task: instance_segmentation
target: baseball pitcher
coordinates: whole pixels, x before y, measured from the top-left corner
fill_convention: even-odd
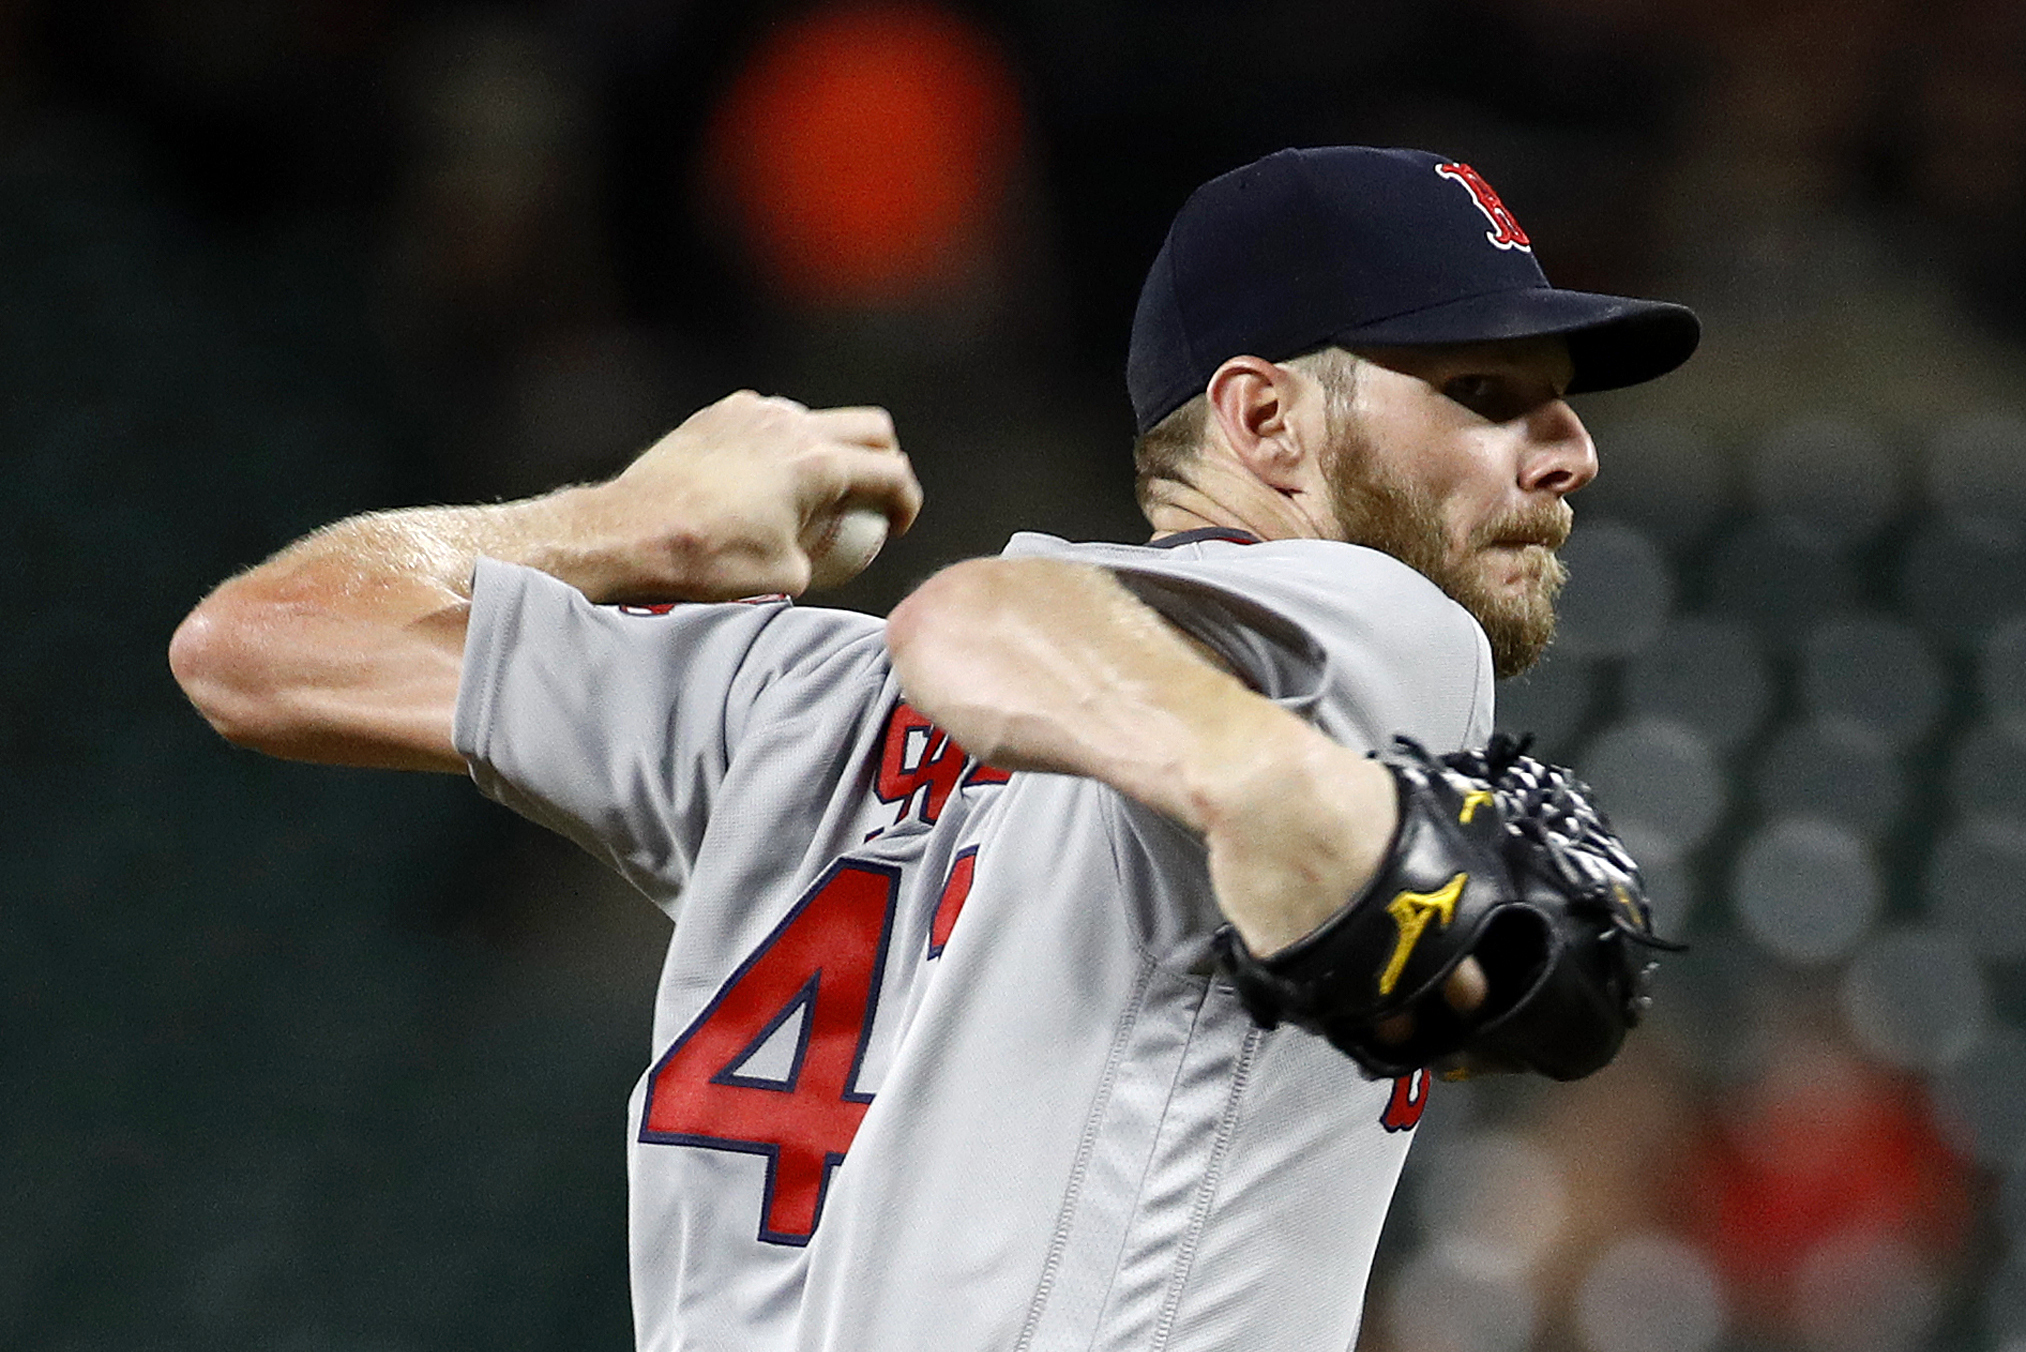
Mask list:
[[[1566,397],[1658,377],[1690,356],[1700,329],[1682,307],[1552,288],[1512,212],[1469,166],[1426,152],[1337,147],[1278,153],[1209,182],[1184,204],[1143,288],[1127,369],[1150,544],[1075,544],[1035,533],[935,576],[884,620],[794,604],[812,577],[837,572],[841,519],[870,507],[904,531],[921,497],[886,415],[737,394],[696,414],[612,480],[511,504],[380,512],[331,525],[215,590],[176,633],[171,665],[198,708],[228,739],[286,757],[469,774],[483,792],[582,844],[673,918],[649,1060],[627,1106],[633,1301],[642,1350],[1347,1349],[1380,1227],[1432,1075],[1507,1070],[1574,1078],[1606,1064],[1642,1008],[1653,935],[1637,872],[1578,782],[1491,734],[1493,678],[1525,669],[1550,639],[1571,495],[1597,472],[1595,447]]]

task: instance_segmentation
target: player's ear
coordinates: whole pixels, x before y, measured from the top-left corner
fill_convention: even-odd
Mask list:
[[[1306,461],[1310,454],[1293,413],[1297,395],[1297,377],[1291,370],[1255,356],[1244,355],[1227,359],[1211,376],[1206,388],[1208,411],[1228,449],[1262,482],[1285,494],[1307,488]]]

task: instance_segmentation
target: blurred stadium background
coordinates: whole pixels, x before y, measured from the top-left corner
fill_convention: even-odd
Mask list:
[[[459,783],[273,764],[216,742],[174,691],[161,654],[174,622],[210,584],[326,519],[372,506],[509,496],[608,472],[692,408],[735,386],[891,407],[930,493],[922,525],[836,600],[878,612],[933,568],[1026,528],[1133,539],[1121,358],[1135,290],[1169,215],[1194,182],[1286,143],[1416,144],[1468,158],[1502,189],[1560,284],[1668,295],[1702,309],[1706,350],[1676,378],[1585,402],[1606,469],[1580,500],[1564,638],[1540,670],[1501,691],[1502,716],[1595,780],[1650,864],[1664,920],[1696,947],[1665,970],[1653,1028],[1610,1071],[1567,1089],[1503,1082],[1435,1086],[1368,1303],[1369,1352],[2026,1352],[2026,67],[2026,9],[2008,0],[1306,0],[702,5],[668,0],[452,5],[383,0],[21,0],[0,6],[0,453],[7,641],[0,657],[0,1348],[395,1352],[630,1347],[623,1256],[622,1099],[645,1056],[659,917]]]

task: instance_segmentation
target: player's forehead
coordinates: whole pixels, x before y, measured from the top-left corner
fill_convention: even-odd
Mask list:
[[[1573,379],[1574,368],[1566,340],[1557,334],[1446,344],[1359,347],[1353,350],[1360,358],[1398,372],[1433,381],[1465,374],[1491,374],[1546,383],[1558,392],[1566,390]]]

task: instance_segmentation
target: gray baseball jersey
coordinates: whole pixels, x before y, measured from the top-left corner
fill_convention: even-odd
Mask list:
[[[676,921],[656,1001],[652,1061],[628,1104],[632,1284],[640,1348],[807,1352],[1346,1348],[1353,1342],[1372,1251],[1427,1088],[1425,1075],[1374,1084],[1319,1038],[1298,1029],[1259,1030],[1210,967],[1210,938],[1219,922],[1198,840],[1092,780],[997,771],[972,759],[908,705],[890,669],[878,619],[780,602],[605,608],[540,572],[487,561],[479,565],[456,727],[457,744],[485,793],[572,838],[623,874]],[[1439,750],[1481,742],[1490,732],[1492,671],[1476,622],[1419,574],[1375,551],[1320,541],[1247,543],[1199,531],[1155,546],[1081,545],[1021,534],[1006,552],[1099,564],[1277,700],[1348,745],[1371,749],[1401,731]]]

